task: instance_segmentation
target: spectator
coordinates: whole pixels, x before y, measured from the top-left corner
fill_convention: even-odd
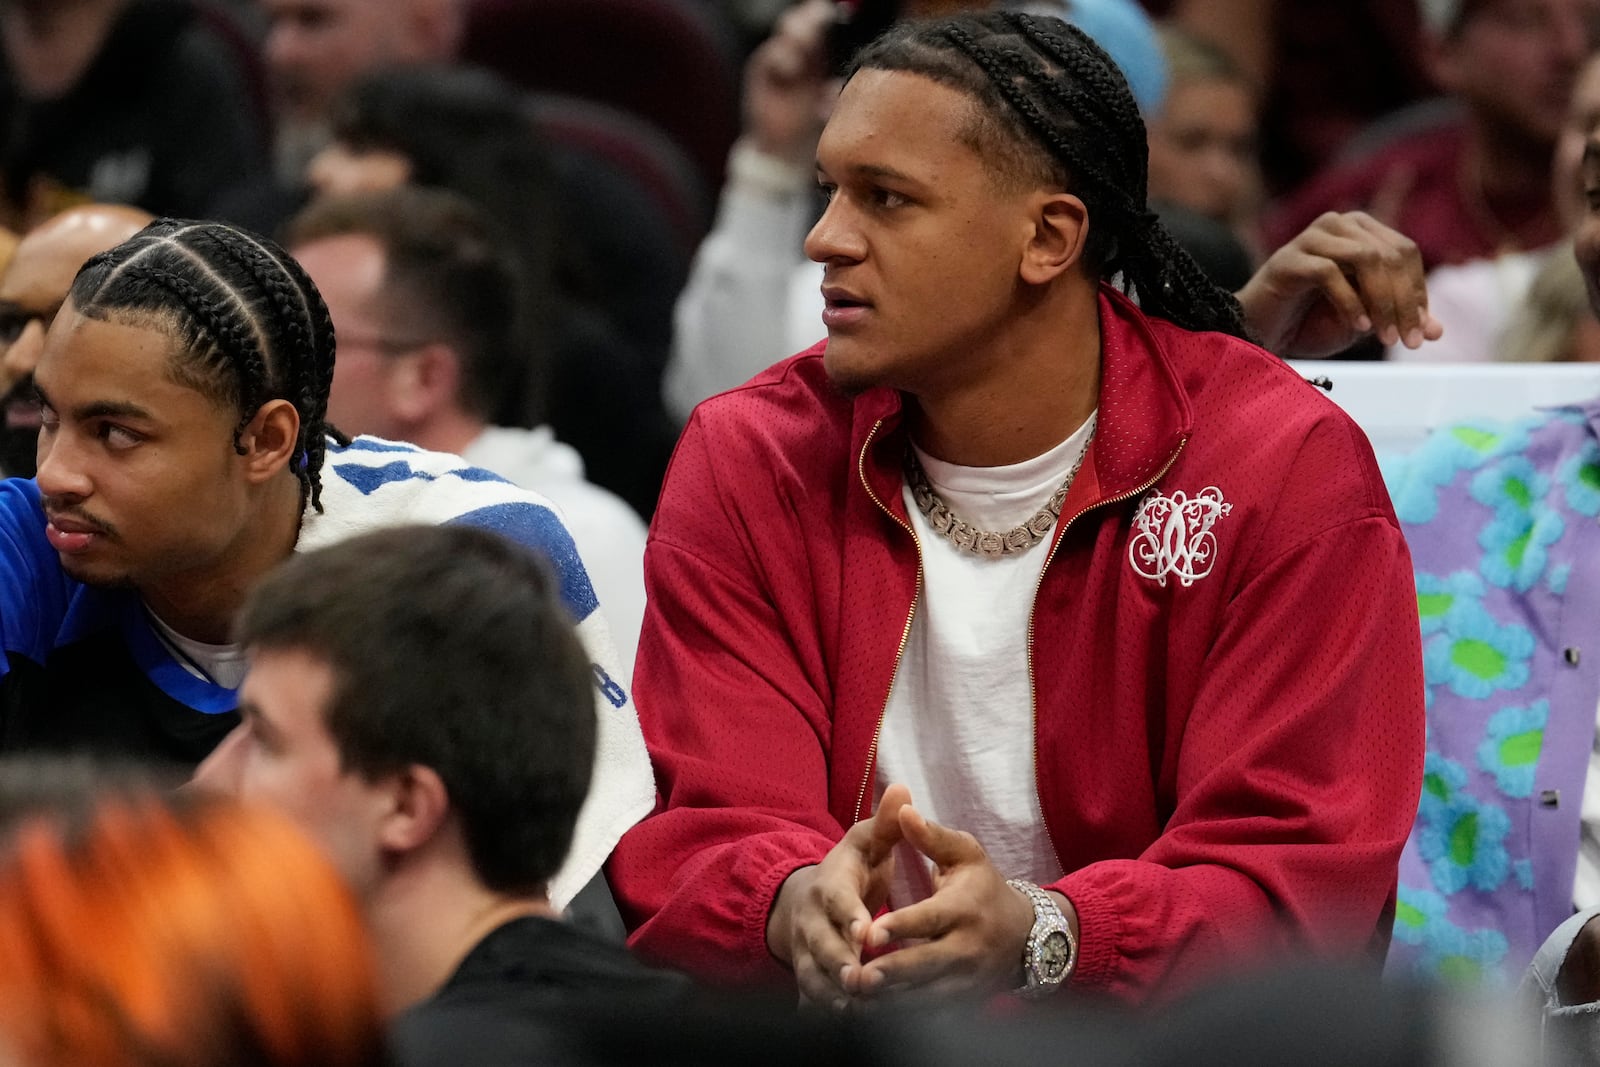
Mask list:
[[[338,98],[363,75],[390,65],[448,62],[454,58],[463,32],[462,0],[260,0],[268,19],[265,57],[273,87],[277,127],[276,170],[284,184],[297,184],[309,160],[328,143],[331,136],[331,111]]]
[[[287,812],[325,845],[359,894],[374,933],[398,1061],[402,1066],[542,1063],[571,1013],[602,1011],[613,1019],[681,1000],[688,989],[681,977],[645,969],[623,950],[562,922],[546,888],[561,866],[585,800],[596,750],[591,667],[552,581],[531,553],[490,533],[457,525],[384,530],[290,560],[256,589],[240,618],[239,637],[251,651],[252,666],[241,693],[242,729],[202,769],[198,782],[223,785]]]
[[[298,264],[272,243],[218,224],[162,220],[83,266],[46,340],[34,377],[43,405],[38,481],[0,481],[0,751],[111,751],[193,766],[237,723],[236,692],[244,656],[228,639],[235,611],[265,571],[289,555],[367,530],[418,520],[489,525],[549,556],[560,571],[562,593],[593,660],[602,755],[596,769],[594,811],[552,893],[562,906],[595,874],[621,830],[648,810],[654,787],[608,632],[571,537],[545,501],[449,457],[365,439],[350,442],[324,423],[335,341],[323,301]]]
[[[48,330],[65,298],[77,271],[87,259],[130,238],[152,220],[146,211],[123,206],[91,204],[69,209],[40,225],[20,241],[8,264],[0,270],[0,476],[32,477],[36,468],[37,440],[40,422],[39,407],[33,391],[33,374]]]
[[[1480,421],[1441,429],[1410,455],[1390,463],[1385,473],[1415,561],[1429,702],[1427,774],[1417,819],[1403,856],[1391,970],[1441,974],[1457,980],[1503,982],[1521,973],[1544,940],[1574,914],[1600,907],[1600,793],[1592,784],[1600,770],[1595,708],[1600,701],[1600,659],[1594,645],[1600,577],[1600,397],[1587,397],[1510,422]],[[1590,121],[1581,171],[1587,205],[1576,232],[1576,257],[1595,314],[1600,307],[1600,121]],[[1537,967],[1555,1008],[1594,1000],[1600,972],[1592,956],[1577,961],[1587,974],[1557,999],[1552,966]],[[1579,1015],[1552,1026],[1593,1030],[1593,1005]],[[1554,961],[1562,959],[1581,923],[1565,929]],[[1592,952],[1598,944],[1592,931],[1578,943]],[[1592,992],[1570,996],[1580,985]]]
[[[1437,92],[1425,70],[1418,0],[1348,0],[1340,4],[1282,2],[1278,0],[1142,0],[1151,14],[1225,50],[1250,81],[1263,90],[1262,161],[1270,193],[1276,195],[1300,186],[1312,173],[1333,160],[1353,138],[1374,123]]]
[[[731,153],[715,225],[701,245],[676,310],[673,349],[663,380],[664,397],[672,415],[682,421],[701,399],[738,384],[780,358],[811,345],[821,336],[817,270],[805,261],[802,245],[805,231],[817,218],[813,161],[818,137],[839,87],[828,64],[827,35],[836,13],[832,0],[806,0],[787,11],[771,38],[753,54],[744,76],[745,133]],[[1132,0],[1084,0],[1071,4],[1069,17],[1115,50],[1124,71],[1132,71],[1142,109],[1158,107],[1165,82],[1164,64],[1151,27]],[[941,13],[939,3],[903,5],[906,18]],[[1027,6],[1060,12],[1062,4],[1048,1]],[[985,7],[987,2],[941,5],[945,9]]]
[[[617,332],[611,305],[586,302],[588,250],[578,229],[562,225],[559,214],[572,202],[555,183],[542,141],[530,123],[520,98],[502,81],[482,70],[423,67],[376,73],[357,82],[335,110],[335,141],[310,165],[310,181],[322,193],[380,190],[406,183],[450,189],[472,201],[494,224],[519,261],[525,343],[516,350],[526,369],[516,377],[526,388],[505,390],[492,414],[503,425],[535,426],[548,421],[559,437],[579,451],[593,480],[620,495],[647,517],[652,509],[675,434],[661,405],[658,374],[641,350]],[[634,273],[619,259],[617,291],[632,297],[652,272]]]
[[[821,337],[820,269],[803,259],[803,234],[815,219],[813,156],[821,120],[835,91],[825,77],[823,41],[830,13],[826,0],[796,6],[752,59],[746,73],[747,134],[732,152],[716,225],[701,247],[677,307],[673,355],[663,380],[663,394],[671,414],[685,420],[700,400],[737,385],[784,356],[807,347]],[[1345,339],[1347,345],[1371,329],[1385,329],[1393,313],[1380,289],[1358,286],[1347,295],[1346,275],[1376,281],[1370,260],[1410,247],[1405,238],[1352,216],[1323,219],[1307,227],[1251,279],[1250,258],[1232,234],[1179,208],[1168,207],[1162,219],[1216,283],[1239,290],[1250,333],[1283,355],[1316,356],[1328,354],[1323,337],[1308,348],[1293,347],[1295,331],[1283,329],[1288,320],[1336,290],[1348,324],[1359,321],[1362,301],[1373,305],[1365,326]],[[1144,93],[1135,97],[1145,113],[1159,107],[1166,74],[1152,28],[1127,0],[1073,1],[1068,19],[1110,48],[1120,69],[1137,71]],[[1060,1],[1020,6],[1061,9]],[[1406,305],[1402,316],[1411,322],[1417,306]],[[1396,337],[1412,337],[1411,329],[1399,329]]]
[[[1583,278],[1574,258],[1570,242],[1561,242],[1545,261],[1530,285],[1526,295],[1504,330],[1498,348],[1506,362],[1600,362],[1600,325],[1588,305]]]
[[[625,675],[630,675],[644,606],[642,566],[646,527],[620,498],[584,480],[582,458],[544,426],[523,429],[490,424],[496,402],[521,369],[516,356],[521,344],[515,265],[498,245],[486,219],[460,198],[438,190],[404,188],[385,193],[318,201],[290,225],[290,249],[323,294],[342,344],[329,399],[329,419],[349,431],[409,442],[430,450],[452,453],[551,499],[560,507],[580,549],[617,643]]]
[[[1254,244],[1261,183],[1257,162],[1258,93],[1224,51],[1174,26],[1165,26],[1159,32],[1168,67],[1168,85],[1160,109],[1147,121],[1150,150],[1150,198],[1153,204],[1173,204],[1230,227],[1242,239]]]
[[[0,22],[0,160],[6,224],[25,231],[70,206],[87,201],[129,203],[161,214],[200,214],[223,189],[257,175],[265,165],[265,134],[231,48],[188,0],[85,0],[67,5],[50,0],[19,0],[6,4]]]
[[[1441,88],[1461,106],[1461,116],[1401,134],[1321,173],[1270,215],[1265,234],[1269,248],[1287,238],[1325,211],[1364,209],[1417,242],[1427,268],[1548,246],[1562,235],[1550,192],[1550,155],[1582,61],[1600,45],[1600,0],[1426,0],[1423,6],[1432,69]]]
[[[1527,358],[1522,339],[1547,309],[1528,306],[1529,288],[1541,273],[1553,280],[1566,275],[1561,285],[1571,292],[1575,269],[1568,241],[1553,246],[1439,267],[1430,272],[1427,282],[1432,310],[1449,329],[1439,342],[1411,350],[1393,345],[1386,354],[1390,360],[1455,363]],[[1600,56],[1599,52],[1586,62],[1577,80],[1557,141],[1551,164],[1551,193],[1564,233],[1572,233],[1586,209],[1579,172],[1586,134],[1600,116]],[[1560,347],[1566,343],[1568,326],[1586,330],[1590,319],[1581,296],[1561,302],[1570,312],[1562,316]],[[1520,319],[1519,337],[1506,338],[1512,318]]]
[[[1398,859],[1422,776],[1423,700],[1410,561],[1366,441],[1346,417],[1279,361],[1244,340],[1239,304],[1207,280],[1146,209],[1146,148],[1136,103],[1114,64],[1085,34],[1056,19],[989,12],[898,28],[863,53],[816,150],[828,206],[806,248],[823,266],[829,340],[697,408],[679,444],[646,550],[648,604],[635,677],[661,793],[656,812],[623,836],[610,877],[640,953],[730,982],[790,978],[808,1000],[835,1006],[900,994],[1074,989],[1140,1000],[1295,944],[1325,955],[1361,954],[1385,939]]]
[[[376,1067],[385,1062],[373,964],[367,937],[351,896],[320,851],[280,817],[213,799],[158,800],[153,793],[115,793],[99,802],[79,828],[43,815],[22,822],[0,865],[0,1045],[22,1067],[77,1067],[91,1063],[135,1067]]]

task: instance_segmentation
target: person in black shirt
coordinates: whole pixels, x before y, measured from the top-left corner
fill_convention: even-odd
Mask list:
[[[327,847],[362,899],[375,939],[399,1060],[403,1065],[525,1063],[559,1037],[565,1021],[600,1010],[640,1011],[684,1000],[688,980],[637,964],[621,946],[566,923],[547,898],[546,886],[563,862],[588,791],[597,742],[592,700],[593,670],[540,560],[525,549],[484,529],[447,525],[387,529],[296,556],[256,587],[241,616],[237,634],[252,660],[239,697],[243,724],[198,771],[197,785],[223,788],[288,812]]]

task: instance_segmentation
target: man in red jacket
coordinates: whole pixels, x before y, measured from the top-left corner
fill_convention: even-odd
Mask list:
[[[829,341],[698,407],[680,442],[652,528],[636,692],[657,772],[659,808],[618,845],[610,872],[638,951],[726,982],[791,972],[807,999],[835,1004],[904,991],[1084,989],[1140,998],[1274,951],[1355,954],[1387,940],[1399,853],[1415,812],[1422,771],[1423,697],[1416,602],[1408,555],[1365,437],[1316,390],[1242,335],[1238,304],[1209,283],[1146,210],[1143,126],[1121,75],[1094,43],[1057,20],[990,12],[899,28],[864,52],[818,147],[818,178],[830,202],[806,247],[824,265]]]

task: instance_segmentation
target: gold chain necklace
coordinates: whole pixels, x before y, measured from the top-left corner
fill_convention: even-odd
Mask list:
[[[1069,490],[1086,457],[1097,427],[1096,416],[1091,416],[1088,438],[1062,484],[1034,516],[1006,532],[985,531],[971,525],[955,515],[930,484],[913,447],[908,443],[906,451],[906,472],[913,499],[934,530],[959,550],[989,559],[1019,554],[1046,540],[1058,519]]]

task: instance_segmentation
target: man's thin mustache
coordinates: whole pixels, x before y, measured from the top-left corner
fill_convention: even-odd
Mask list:
[[[75,506],[56,504],[55,498],[44,497],[42,502],[47,519],[53,522],[58,516],[92,528],[97,533],[114,536],[116,532],[114,527]]]

